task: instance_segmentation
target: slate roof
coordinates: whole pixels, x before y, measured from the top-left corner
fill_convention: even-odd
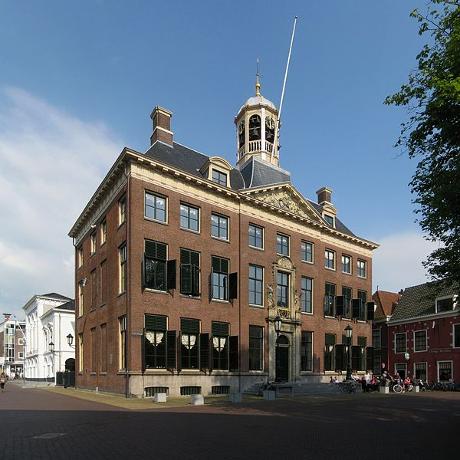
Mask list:
[[[257,158],[253,157],[245,164],[241,170],[241,172],[246,188],[265,186],[281,183],[289,182],[291,181],[289,172],[261,160]]]
[[[349,228],[345,226],[341,220],[336,216],[335,218],[336,230],[337,230],[345,234],[352,236],[356,236]],[[330,225],[322,218],[322,210],[321,206],[317,203],[313,201],[308,199],[309,204],[312,205],[312,206],[326,225]]]
[[[435,314],[435,302],[436,298],[457,294],[459,293],[459,288],[458,284],[449,286],[442,282],[431,282],[406,288],[403,292],[400,300],[391,318],[391,321],[396,321],[410,319],[428,315]]]
[[[59,309],[67,310],[71,311],[75,311],[75,302],[74,300],[70,300],[70,301],[63,304],[57,307]]]
[[[391,316],[400,298],[400,294],[393,292],[378,290],[373,294],[373,299],[377,306],[375,313],[375,320],[377,321],[386,319],[389,316]]]
[[[68,301],[72,300],[70,298],[57,293],[49,293],[47,294],[42,294],[41,297],[47,297],[52,298],[58,300],[63,300]]]

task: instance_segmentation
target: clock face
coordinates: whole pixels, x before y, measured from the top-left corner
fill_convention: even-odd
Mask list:
[[[267,127],[272,130],[274,129],[275,125],[274,120],[271,118],[267,118],[265,124],[266,122],[266,127]]]

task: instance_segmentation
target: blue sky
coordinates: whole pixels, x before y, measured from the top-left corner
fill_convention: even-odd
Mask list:
[[[389,291],[426,281],[419,262],[432,246],[423,241],[416,223],[408,185],[416,164],[394,147],[405,111],[383,105],[384,97],[399,88],[416,64],[415,57],[423,42],[409,13],[416,7],[424,8],[426,1],[299,1],[279,2],[255,1],[113,1],[45,2],[0,0],[0,161],[0,212],[10,217],[0,234],[0,273],[9,281],[0,287],[0,308],[13,310],[23,305],[33,294],[56,290],[72,295],[72,244],[66,233],[105,173],[124,145],[145,152],[151,132],[150,110],[157,104],[172,110],[175,140],[210,155],[220,155],[235,163],[235,139],[233,118],[244,101],[254,93],[256,58],[261,58],[262,94],[278,106],[294,14],[299,18],[283,110],[281,166],[291,171],[295,185],[305,195],[315,200],[315,190],[324,185],[332,186],[340,218],[357,234],[383,244],[376,253],[374,284]],[[27,265],[31,259],[44,263],[39,275]]]

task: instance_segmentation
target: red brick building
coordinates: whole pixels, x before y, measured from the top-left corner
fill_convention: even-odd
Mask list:
[[[387,367],[392,374],[398,372],[403,376],[408,375],[417,379],[432,381],[460,381],[460,304],[458,300],[458,286],[448,286],[438,282],[433,282],[406,288],[401,294],[399,300],[393,304],[392,311],[387,311],[390,315],[385,322],[381,322],[378,315],[373,327],[374,347],[376,347],[375,338],[380,335],[382,339],[382,349],[387,348]],[[378,306],[380,296],[378,291],[374,296]],[[387,300],[391,298],[391,293],[386,293]],[[399,294],[393,294],[393,300],[398,298]]]
[[[278,111],[272,103],[260,95],[260,86],[257,82],[255,96],[248,99],[236,116],[237,163],[235,168],[224,158],[208,156],[174,141],[169,110],[157,107],[152,111],[153,131],[150,148],[143,154],[128,148],[123,150],[70,231],[76,250],[76,386],[143,396],[165,390],[171,394],[218,393],[243,390],[256,383],[271,380],[298,382],[329,380],[329,374],[345,369],[344,329],[348,323],[353,325],[352,360],[356,370],[365,371],[367,349],[371,339],[372,304],[367,306],[371,291],[372,252],[378,245],[353,234],[343,223],[332,202],[332,191],[326,187],[319,189],[317,203],[305,198],[292,184],[289,173],[279,166],[278,131]],[[281,318],[281,330],[275,331],[275,318]]]

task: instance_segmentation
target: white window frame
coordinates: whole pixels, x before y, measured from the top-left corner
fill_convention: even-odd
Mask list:
[[[123,225],[126,221],[126,211],[127,207],[126,200],[126,196],[122,196],[118,202],[118,226],[119,226]],[[122,214],[122,208],[124,212]],[[144,209],[145,211],[145,206]]]
[[[324,257],[324,268],[328,270],[335,271],[336,271],[337,263],[337,256],[336,251],[333,250],[328,248],[325,248]],[[325,256],[328,253],[332,253],[333,255],[333,268],[329,267],[326,266],[326,260],[331,260]]]
[[[311,250],[312,256],[312,260],[310,261],[306,260],[303,258],[301,258],[301,261],[305,263],[312,264],[314,264],[315,258],[315,246],[313,242],[305,240],[301,240],[301,257],[302,255],[302,244],[310,244],[311,246],[312,252]]]
[[[276,234],[276,254],[284,257],[290,257],[291,249],[291,237],[288,235],[278,232]],[[277,240],[278,236],[280,236],[286,238],[287,238],[288,246],[288,252],[287,254],[283,254],[278,252],[278,244]]]
[[[427,345],[428,339],[427,329],[424,329],[420,330],[414,330],[412,339],[413,341],[413,349],[414,353],[423,352],[427,351],[428,347]],[[415,347],[416,344],[415,339],[415,334],[418,332],[425,332],[425,348],[422,350],[416,350]]]
[[[211,214],[210,225],[210,230],[211,238],[215,239],[219,241],[227,241],[227,243],[230,239],[230,218],[227,216],[216,212],[212,212]],[[224,238],[212,235],[212,216],[216,216],[220,218],[223,218],[227,220],[227,234],[226,238]]]
[[[96,253],[97,245],[97,233],[96,231],[90,234],[90,255],[94,255]]]
[[[209,179],[214,183],[220,186],[222,186],[224,185],[220,183],[213,180],[213,173],[214,171],[220,174],[222,174],[226,176],[226,187],[229,187],[230,172],[228,171],[225,172],[218,168],[213,166],[211,166],[210,170]]]
[[[407,363],[397,362],[398,363],[394,363],[394,373],[398,372],[399,374],[399,370],[397,370],[397,366],[405,367],[404,368],[405,377],[407,377]]]
[[[265,247],[265,229],[264,227],[250,222],[248,225],[248,245],[250,248],[263,251]],[[249,243],[249,227],[252,227],[250,226],[258,228],[262,230],[262,246],[260,247],[254,246]]]
[[[160,193],[154,192],[148,189],[144,190],[144,208],[143,213],[146,220],[158,223],[165,225],[168,225],[168,221],[169,207],[168,197]],[[146,216],[146,198],[147,194],[148,194],[156,198],[164,199],[165,203],[165,220],[156,219],[151,217]]]
[[[101,223],[100,226],[100,246],[104,245],[106,243],[107,239],[107,222],[105,218]],[[105,232],[104,230],[105,227]]]
[[[357,277],[363,279],[367,279],[367,275],[368,271],[367,266],[367,261],[366,261],[363,259],[357,259]],[[360,262],[364,264],[364,276],[360,275],[359,272],[360,274],[359,264]]]
[[[444,300],[446,299],[450,299],[452,300],[452,304],[454,304],[454,295],[447,295],[449,296],[445,296],[437,297],[435,301],[435,313],[446,313],[449,311],[453,311],[454,309],[454,305],[452,305],[452,310],[449,310],[441,312],[438,311],[438,301]]]
[[[423,362],[414,362],[413,367],[413,376],[414,380],[416,377],[416,365],[424,364],[425,366],[425,371],[426,379],[424,380],[428,380],[428,363],[425,361],[421,361]]]
[[[82,267],[84,262],[84,259],[83,246],[81,246],[77,248],[77,258],[78,268]]]
[[[300,304],[300,310],[301,314],[308,315],[313,315],[314,313],[314,278],[310,276],[302,275],[300,277],[301,286],[300,284],[300,291],[302,291],[302,280],[303,278],[310,279],[311,281],[311,312],[307,312],[302,310],[302,306]],[[300,301],[301,303],[301,298]]]
[[[406,353],[408,348],[407,345],[407,332],[396,332],[395,331],[393,341],[394,339],[394,345],[393,350],[394,348],[394,353],[397,354]],[[404,334],[405,336],[405,350],[403,351],[396,351],[396,342],[397,344],[396,336],[400,334]]]
[[[265,267],[260,265],[254,264],[249,264],[248,267],[249,267],[248,272],[248,302],[249,306],[257,308],[264,308],[265,304],[264,294],[265,278]],[[249,302],[249,274],[250,268],[251,266],[259,268],[263,269],[262,270],[262,293],[261,297],[262,303],[260,304],[254,304]]]
[[[453,364],[453,360],[438,360],[440,361],[436,361],[437,373],[437,381],[440,382],[440,378],[439,369],[440,371],[439,364],[442,363],[450,363],[451,373],[452,378],[449,380],[451,381],[453,380],[454,372]]]
[[[323,215],[322,216],[325,221],[327,225],[330,225],[326,218],[327,217],[332,218],[332,228],[336,228],[336,217],[334,215],[327,213],[323,213]]]
[[[456,323],[452,325],[452,348],[460,348],[460,341],[458,345],[459,346],[455,346],[455,329],[456,327],[460,328],[460,323]]]
[[[341,257],[342,269],[342,273],[345,274],[352,275],[353,269],[352,271],[353,260],[352,256],[351,256],[347,254],[342,254]],[[349,259],[349,265],[350,271],[344,271],[344,262],[343,260],[345,257]]]
[[[185,202],[180,202],[179,207],[179,223],[180,229],[194,233],[199,234],[201,231],[201,208],[198,206],[193,205]],[[196,209],[198,212],[198,230],[190,229],[192,228],[183,227],[181,224],[181,206],[184,206],[190,208]]]

